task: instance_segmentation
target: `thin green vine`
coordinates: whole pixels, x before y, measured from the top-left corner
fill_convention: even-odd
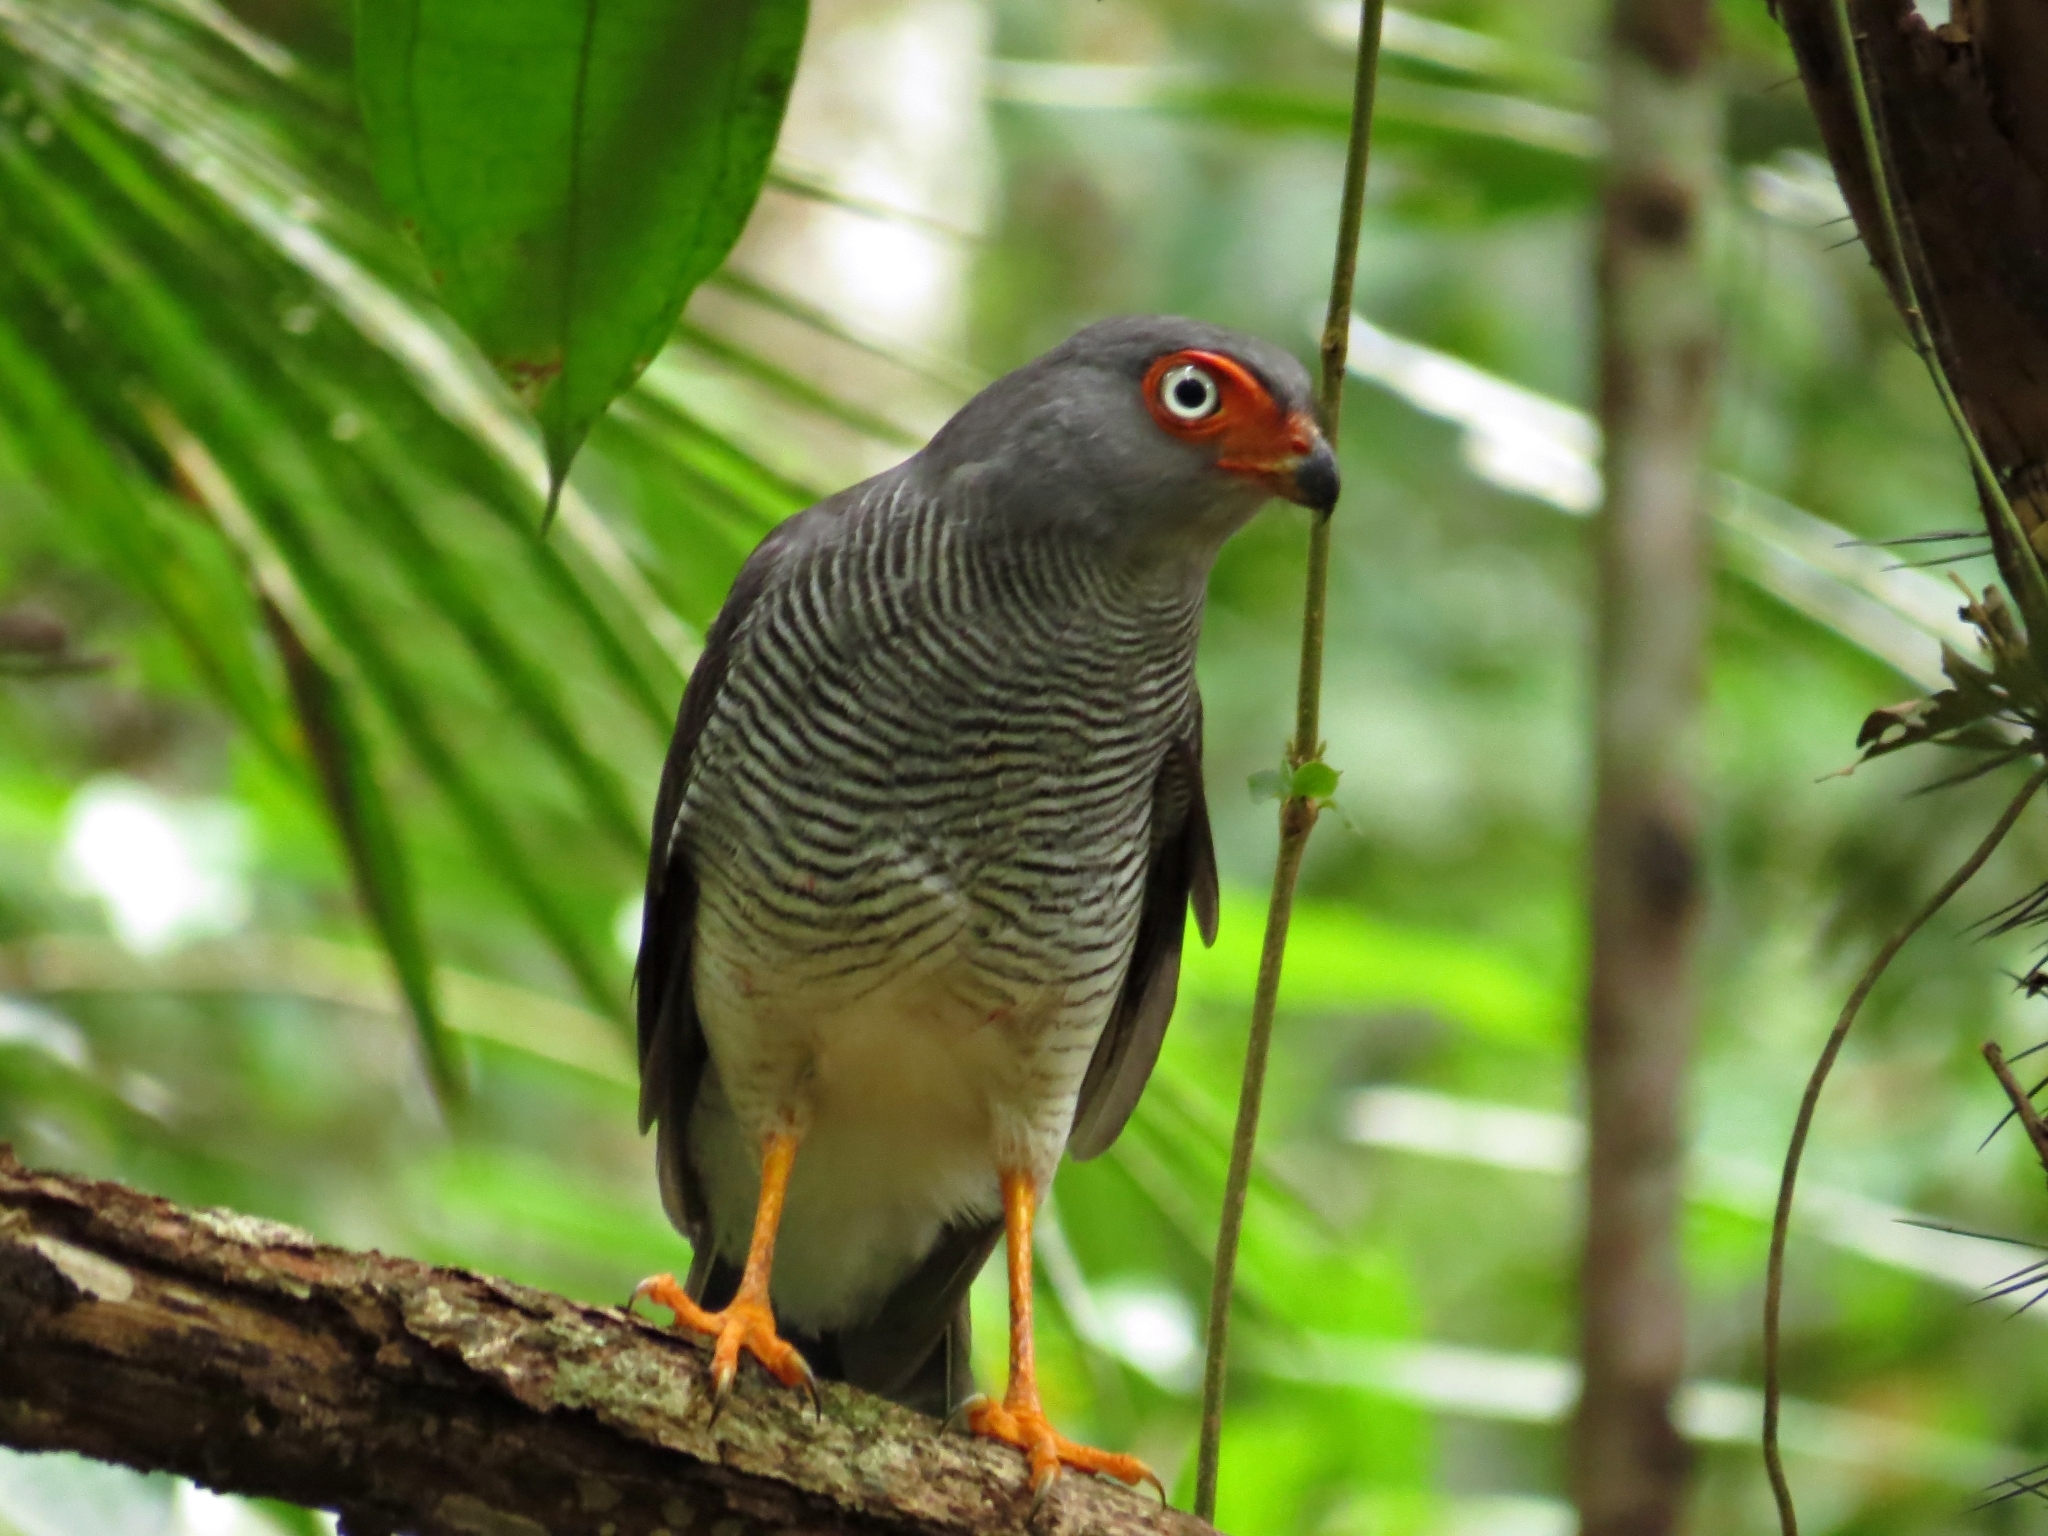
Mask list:
[[[1327,793],[1328,771],[1305,778],[1301,770],[1321,761],[1319,722],[1330,547],[1329,514],[1316,516],[1309,544],[1295,730],[1286,755],[1293,779],[1280,811],[1280,840],[1264,935],[1237,1116],[1222,1207],[1208,1313],[1195,1508],[1201,1519],[1214,1520],[1231,1303],[1278,991],[1299,869],[1322,803],[1314,789]],[[1331,286],[1320,350],[1319,402],[1326,436],[1333,449],[1337,446],[1385,0],[1362,0],[1347,158]]]

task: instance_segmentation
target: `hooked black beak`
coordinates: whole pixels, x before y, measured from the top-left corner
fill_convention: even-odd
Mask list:
[[[1286,475],[1287,488],[1282,491],[1286,498],[1326,516],[1332,512],[1340,495],[1340,475],[1336,457],[1329,445],[1318,436],[1313,448],[1289,466]]]
[[[1252,479],[1269,493],[1310,508],[1327,517],[1339,499],[1340,479],[1336,458],[1312,412],[1302,408],[1287,418],[1279,438],[1257,455],[1219,459],[1216,467]]]

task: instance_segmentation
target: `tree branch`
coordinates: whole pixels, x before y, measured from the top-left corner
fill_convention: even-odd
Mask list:
[[[933,1421],[843,1386],[827,1384],[815,1419],[802,1397],[746,1372],[721,1417],[711,1421],[706,1349],[628,1315],[475,1274],[328,1246],[282,1224],[220,1211],[189,1210],[118,1185],[26,1169],[0,1145],[0,1443],[27,1450],[67,1450],[139,1468],[175,1471],[218,1489],[337,1510],[353,1536],[630,1536],[848,1532],[943,1536],[1026,1529],[1124,1536],[1201,1536],[1211,1528],[1117,1487],[1069,1476],[1034,1518],[1025,1468],[1012,1451],[942,1432]]]
[[[1284,754],[1288,772],[1294,776],[1280,810],[1280,831],[1218,1229],[1205,1337],[1195,1507],[1202,1519],[1213,1519],[1217,1501],[1229,1331],[1238,1254],[1253,1165],[1267,1063],[1297,882],[1306,847],[1328,788],[1305,793],[1299,775],[1306,766],[1321,764],[1320,707],[1330,554],[1330,508],[1316,513],[1308,549],[1294,735]],[[1332,279],[1320,346],[1318,401],[1327,441],[1333,452],[1339,447],[1342,408],[1385,0],[1361,0],[1349,134]],[[1337,780],[1325,767],[1328,786]]]
[[[2019,1119],[2044,1171],[2048,1173],[2048,1129],[2034,1105],[2031,1097],[2014,1076],[2000,1046],[1994,1041],[1986,1041],[1982,1048],[1982,1054],[2011,1102],[2013,1115]]]

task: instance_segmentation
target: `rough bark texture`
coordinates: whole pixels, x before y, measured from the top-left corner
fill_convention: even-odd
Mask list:
[[[2037,550],[2048,544],[2048,275],[2048,28],[2048,11],[2035,0],[1955,0],[1951,23],[1931,30],[1909,0],[1850,0],[1852,17],[1886,154],[1914,285],[1948,375]],[[1900,300],[1828,0],[1780,0],[1779,8],[1834,169],[1866,248]],[[2014,551],[1997,551],[2011,585]]]
[[[813,1533],[1091,1532],[1111,1536],[1199,1536],[1211,1528],[1118,1487],[1069,1476],[1034,1517],[1023,1462],[1013,1451],[941,1432],[937,1423],[841,1386],[825,1385],[817,1418],[802,1399],[746,1369],[723,1415],[711,1422],[705,1348],[623,1314],[474,1274],[327,1246],[280,1224],[225,1212],[188,1210],[120,1186],[25,1169],[0,1146],[0,1443],[28,1450],[69,1450],[135,1467],[179,1472],[221,1491],[268,1496],[339,1511],[352,1536],[403,1531],[419,1536],[725,1536]]]
[[[1574,1433],[1574,1490],[1588,1536],[1652,1536],[1678,1527],[1689,1457],[1671,1414],[1684,1363],[1683,1296],[1676,1234],[1681,1210],[1683,1088],[1692,1030],[1691,948],[1699,905],[1695,808],[1687,768],[1695,742],[1706,599],[1705,464],[1716,348],[1713,289],[1705,264],[1704,209],[1714,183],[1719,131],[1711,0],[1616,0],[1610,39],[1608,120],[1615,149],[1604,190],[1599,282],[1606,501],[1598,526],[1601,602],[1596,673],[1596,785],[1591,882],[1592,955],[1585,1056],[1590,1141],[1582,1286],[1583,1393]]]

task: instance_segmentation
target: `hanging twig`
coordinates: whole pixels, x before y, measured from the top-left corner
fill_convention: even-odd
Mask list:
[[[2007,835],[2030,800],[2048,779],[2048,768],[2038,769],[2030,776],[1981,843],[1923,907],[1880,947],[1854,986],[1822,1050],[1804,1091],[1786,1154],[1771,1233],[1764,1307],[1764,1375],[1763,1452],[1784,1536],[1798,1536],[1797,1515],[1780,1448],[1779,1428],[1782,1385],[1780,1324],[1786,1242],[1799,1167],[1820,1094],[1866,998],[1904,945],[1974,876]]]
[[[2019,1120],[2042,1165],[2044,1172],[2048,1172],[2048,1129],[2034,1105],[2030,1095],[2012,1074],[2001,1049],[1995,1041],[1986,1041],[1982,1048],[1983,1055],[2010,1101],[2013,1113]]]
[[[1277,995],[1299,868],[1331,776],[1304,780],[1302,769],[1321,760],[1319,717],[1330,542],[1328,514],[1319,514],[1311,525],[1295,730],[1287,755],[1293,781],[1280,813],[1280,839],[1260,961],[1231,1157],[1224,1192],[1209,1305],[1195,1508],[1203,1520],[1214,1519],[1230,1307]],[[1362,0],[1349,140],[1330,295],[1320,347],[1321,370],[1319,400],[1326,437],[1334,450],[1338,438],[1384,0]]]

